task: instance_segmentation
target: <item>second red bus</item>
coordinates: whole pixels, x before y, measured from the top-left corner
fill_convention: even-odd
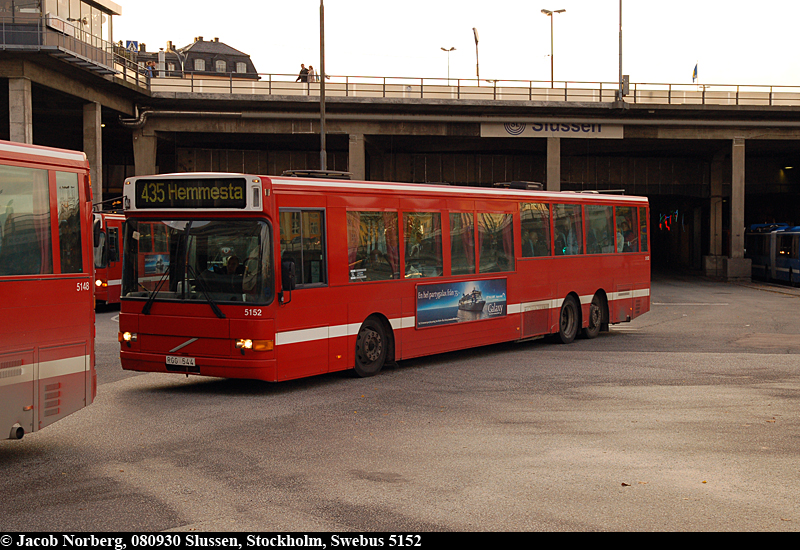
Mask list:
[[[122,225],[124,221],[124,214],[100,211],[94,213],[94,235],[95,297],[96,301],[106,304],[119,304],[121,291],[122,259],[120,244]]]
[[[96,394],[96,381],[94,345],[94,310],[91,235],[91,185],[88,164],[85,153],[0,141],[0,439],[19,439],[25,434],[39,430],[92,403]]]

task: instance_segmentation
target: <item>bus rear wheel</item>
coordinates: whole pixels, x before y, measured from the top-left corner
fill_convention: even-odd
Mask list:
[[[601,329],[603,318],[603,306],[601,298],[597,295],[594,295],[591,302],[588,319],[588,326],[582,329],[583,335],[585,338],[590,339],[597,337]]]
[[[354,369],[356,374],[360,377],[368,377],[373,376],[379,372],[385,364],[388,352],[388,337],[385,329],[381,322],[373,318],[368,318],[363,323],[357,335],[355,365]]]
[[[569,344],[574,340],[577,334],[580,322],[580,315],[578,303],[572,295],[566,297],[562,305],[559,321],[559,330],[557,334],[557,341],[564,344]]]

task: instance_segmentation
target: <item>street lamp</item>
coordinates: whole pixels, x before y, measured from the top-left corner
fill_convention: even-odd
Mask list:
[[[320,82],[320,170],[327,170],[326,134],[325,89],[325,82],[326,78],[325,67],[324,25],[324,0],[320,0],[320,72],[319,76]]]
[[[479,66],[478,46],[479,38],[477,28],[472,28],[476,47],[476,74],[478,85],[480,87]]]
[[[441,50],[446,52],[447,53],[448,63],[448,73],[447,71],[448,77],[448,87],[450,84],[450,52],[451,52],[457,49],[454,47],[447,49],[441,46]]]
[[[554,86],[554,74],[553,51],[553,22],[554,14],[558,13],[562,13],[566,11],[565,9],[553,10],[542,9],[541,12],[549,17],[550,17],[551,27],[551,55],[550,53],[551,61],[551,88],[555,87]]]

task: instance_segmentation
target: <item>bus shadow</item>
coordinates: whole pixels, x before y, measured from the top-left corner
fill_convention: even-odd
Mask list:
[[[108,304],[99,302],[95,304],[95,313],[117,312],[121,311],[120,310],[120,303],[112,304]]]
[[[185,383],[171,383],[167,385],[156,385],[129,389],[130,393],[142,395],[175,395],[190,396],[194,395],[242,397],[253,396],[277,396],[292,393],[296,391],[305,391],[320,388],[358,379],[349,371],[326,373],[300,379],[277,382],[243,379],[231,379],[195,376],[185,379]]]
[[[348,386],[352,384],[361,384],[411,371],[431,369],[458,364],[468,361],[490,362],[494,359],[518,352],[525,352],[538,349],[566,350],[581,347],[581,342],[591,345],[588,340],[576,339],[574,343],[566,346],[555,343],[551,336],[537,339],[513,342],[507,342],[452,351],[394,362],[387,364],[379,374],[372,378],[361,378],[355,375],[353,370],[324,373],[304,378],[277,382],[270,382],[258,380],[234,379],[194,376],[178,381],[174,378],[169,378],[165,384],[160,377],[161,382],[128,390],[131,395],[140,396],[222,396],[226,397],[271,396],[278,396],[336,386]],[[613,338],[618,334],[603,332],[597,340]]]

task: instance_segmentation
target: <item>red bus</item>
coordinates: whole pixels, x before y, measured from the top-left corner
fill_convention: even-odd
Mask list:
[[[96,394],[92,244],[92,211],[89,167],[85,153],[0,141],[0,297],[0,438],[20,439],[25,433],[37,431],[92,403]]]
[[[119,304],[121,289],[122,257],[120,250],[120,240],[122,233],[121,229],[124,222],[124,214],[102,211],[94,213],[94,256],[95,278],[95,301],[107,304]]]
[[[553,335],[566,344],[580,334],[592,338],[611,324],[629,321],[649,310],[650,266],[647,198],[626,196],[304,178],[192,173],[130,178],[124,184],[125,223],[123,284],[120,320],[121,363],[124,369],[279,381],[348,369],[360,376],[375,375],[387,362],[488,344]],[[154,229],[161,228],[163,246],[151,253]]]

